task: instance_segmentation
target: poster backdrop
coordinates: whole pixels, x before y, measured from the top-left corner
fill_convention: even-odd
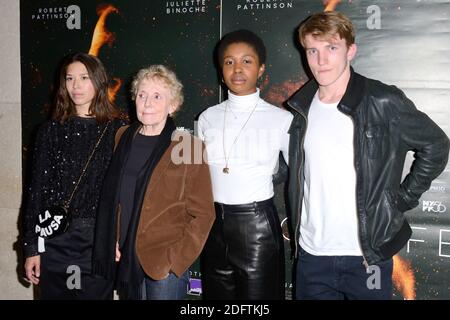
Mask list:
[[[289,96],[308,80],[297,39],[296,29],[301,22],[312,13],[325,10],[338,10],[349,16],[357,28],[358,53],[353,65],[359,73],[399,87],[450,136],[450,40],[450,1],[440,0],[411,1],[407,0],[352,1],[328,0],[191,0],[178,1],[158,0],[147,1],[39,0],[21,0],[22,117],[24,168],[35,128],[46,119],[57,65],[63,56],[71,52],[82,51],[97,55],[104,63],[113,80],[111,86],[115,101],[122,109],[133,115],[134,109],[129,96],[129,86],[132,78],[140,68],[157,63],[165,64],[174,69],[185,87],[185,102],[176,119],[178,125],[194,130],[196,116],[204,109],[219,102],[223,96],[213,58],[214,47],[224,33],[241,28],[247,28],[257,33],[266,43],[268,54],[266,70],[261,86],[262,97],[281,108]],[[406,246],[394,259],[395,299],[450,299],[450,248],[449,171],[448,167],[424,194],[418,207],[406,214],[413,228],[413,236]],[[200,267],[195,263],[192,269],[189,292],[192,299],[201,297]],[[276,201],[284,231],[286,218],[282,185],[276,188]],[[286,258],[286,297],[290,299],[292,286],[291,269],[292,261]],[[290,256],[289,242],[285,240],[286,257]],[[412,159],[408,158],[404,171],[409,169]]]

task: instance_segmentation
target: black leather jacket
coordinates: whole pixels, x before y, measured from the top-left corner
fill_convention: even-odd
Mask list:
[[[356,193],[359,239],[365,261],[370,265],[390,258],[402,248],[411,236],[412,231],[403,213],[417,206],[420,196],[429,188],[431,183],[444,169],[448,160],[449,140],[445,133],[425,114],[417,110],[413,103],[397,88],[362,76],[351,70],[351,77],[345,93],[338,106],[338,110],[352,118],[354,126],[354,164],[356,172]],[[313,80],[303,86],[288,102],[295,115],[290,130],[289,171],[289,197],[291,230],[294,230],[295,256],[297,256],[304,181],[304,153],[303,144],[307,127],[309,107],[318,88],[317,83]],[[408,151],[415,152],[415,160],[408,175],[401,181],[405,157]]]

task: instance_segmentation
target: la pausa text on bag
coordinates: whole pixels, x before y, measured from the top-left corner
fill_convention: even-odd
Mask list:
[[[40,237],[44,238],[48,238],[64,232],[67,216],[66,218],[65,211],[61,208],[56,209],[52,208],[55,213],[51,213],[49,208],[38,216],[38,222],[35,227],[35,233],[39,235]]]

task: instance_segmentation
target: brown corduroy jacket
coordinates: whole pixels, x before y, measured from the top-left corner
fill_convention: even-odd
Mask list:
[[[170,271],[179,277],[188,269],[199,256],[205,243],[215,218],[215,213],[209,168],[206,162],[205,147],[201,140],[184,131],[175,131],[170,145],[154,169],[146,191],[142,205],[135,246],[139,261],[146,274],[154,280],[165,279]],[[121,136],[126,127],[119,129],[116,138]]]

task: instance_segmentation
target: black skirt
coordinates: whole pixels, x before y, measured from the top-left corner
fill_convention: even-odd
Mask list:
[[[283,300],[285,280],[284,247],[281,228],[276,209],[272,198],[264,201],[238,205],[228,205],[215,203],[216,218],[202,253],[202,279],[203,297],[208,300],[242,300]]]
[[[39,286],[40,290],[40,298],[44,300],[90,300],[97,299],[104,300],[113,298],[113,282],[102,277],[91,274],[92,251],[95,223],[95,219],[74,219],[65,233],[52,239],[45,240],[45,252],[41,254],[41,273]]]

